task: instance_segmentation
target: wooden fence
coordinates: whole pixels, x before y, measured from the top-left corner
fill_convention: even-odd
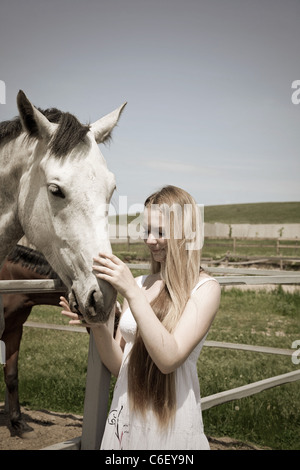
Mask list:
[[[231,250],[231,254],[236,254],[238,248],[272,248],[279,255],[281,252],[281,250],[288,249],[296,249],[300,250],[300,241],[293,239],[272,239],[242,238],[232,237],[234,238],[229,238],[225,241],[219,241],[216,239],[212,239],[206,238],[206,247],[224,247]],[[267,243],[263,243],[263,241],[267,241]],[[245,239],[247,241],[245,244]]]
[[[89,348],[83,421],[82,436],[75,439],[45,448],[48,450],[53,449],[75,449],[88,450],[99,449],[104,429],[107,413],[110,379],[110,373],[102,364],[91,333]],[[212,274],[227,274],[216,278],[222,286],[249,285],[266,285],[270,284],[291,285],[300,284],[300,275],[294,272],[266,270],[233,268],[218,268],[212,267],[205,269]],[[202,398],[202,409],[204,410],[223,403],[258,393],[263,390],[300,379],[300,369],[288,373],[266,379],[240,387]],[[0,281],[0,293],[33,292],[63,292],[62,284],[56,280],[27,280],[25,281]],[[221,347],[248,350],[265,353],[293,355],[294,350],[285,350],[274,348],[206,341],[204,346],[213,347]],[[131,268],[149,270],[149,263],[127,265]],[[69,329],[75,331],[74,327],[65,326],[58,329]],[[113,317],[110,321],[110,328],[113,329]],[[55,326],[45,325],[46,328],[59,328]]]

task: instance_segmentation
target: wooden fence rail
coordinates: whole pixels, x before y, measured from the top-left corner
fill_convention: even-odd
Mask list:
[[[80,439],[73,440],[68,444],[64,442],[60,448],[72,448],[85,450],[94,449],[99,449],[104,429],[107,412],[110,381],[110,373],[102,364],[93,339],[93,335],[91,333],[88,358],[88,364],[82,435]],[[264,271],[264,275],[258,270],[254,272],[247,271],[247,275],[236,275],[245,273],[232,268],[208,268],[211,273],[226,273],[226,276],[216,277],[221,286],[246,284],[250,285],[285,284],[300,284],[300,275],[293,272],[284,272],[280,271],[275,274],[271,271]],[[267,379],[213,395],[202,399],[202,406],[203,410],[229,401],[258,393],[263,390],[300,379],[300,369],[289,373]],[[56,280],[27,280],[23,281],[0,281],[0,294],[6,293],[29,292],[65,292],[62,283]],[[205,344],[212,347],[233,347],[244,350],[247,345],[233,345],[229,343],[221,343],[216,344]],[[127,265],[131,268],[149,270],[149,263]],[[271,348],[262,347],[259,351],[253,347],[247,350],[265,353],[271,353]],[[289,350],[282,350],[281,354],[290,354]],[[113,327],[113,317],[110,321],[111,331]],[[57,446],[51,447],[57,449]]]
[[[213,341],[205,340],[204,346],[210,347],[241,350],[246,351],[260,352],[270,354],[281,355],[285,355],[292,356],[294,350],[290,349],[277,348],[262,346],[243,344],[225,342]],[[87,333],[86,329],[82,327],[71,326],[65,325],[60,325],[27,321],[22,326],[31,328],[44,329],[61,331],[65,331],[79,333]]]
[[[264,390],[295,381],[300,380],[300,370],[297,370],[284,374],[259,381],[239,387],[229,390],[218,393],[201,399],[201,405],[203,411],[210,408],[233,400],[242,398],[256,394]]]
[[[295,274],[295,272],[291,272],[287,275],[281,274],[282,275],[246,276],[217,276],[215,277],[221,285],[256,285],[279,284],[285,284],[289,285],[296,284],[300,284],[300,274]],[[31,292],[39,293],[48,292],[65,292],[63,285],[55,280],[32,280],[8,281],[0,281],[0,294],[9,294],[22,292],[26,293]],[[208,272],[215,272],[215,269],[207,269]],[[142,269],[137,267],[136,269]]]
[[[270,239],[244,238],[232,237],[234,238],[229,238],[224,242],[219,241],[215,239],[206,238],[206,247],[219,247],[223,246],[232,249],[232,253],[235,254],[238,248],[273,248],[278,255],[282,249],[300,249],[300,244],[298,240],[292,239]],[[266,240],[271,244],[260,243],[264,240]],[[247,240],[247,243],[239,243],[239,240],[243,241]],[[287,244],[283,242],[295,242],[292,244]],[[254,242],[256,243],[251,243],[251,241]]]

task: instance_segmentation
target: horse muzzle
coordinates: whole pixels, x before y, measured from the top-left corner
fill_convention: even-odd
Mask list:
[[[69,299],[70,306],[71,310],[77,313],[89,324],[106,323],[108,320],[111,313],[117,297],[117,292],[109,284],[105,283],[106,284],[101,290],[97,284],[96,284],[90,288],[87,292],[83,293],[80,290],[79,286],[73,285]]]

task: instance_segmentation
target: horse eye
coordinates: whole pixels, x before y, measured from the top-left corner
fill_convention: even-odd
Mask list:
[[[49,190],[53,196],[61,198],[65,198],[65,196],[61,189],[58,185],[54,184],[50,184],[48,188],[49,188]]]

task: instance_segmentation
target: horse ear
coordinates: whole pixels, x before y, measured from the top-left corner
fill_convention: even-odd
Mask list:
[[[90,127],[91,130],[94,135],[95,139],[98,144],[105,142],[106,140],[110,138],[111,133],[113,129],[116,125],[120,117],[123,110],[127,103],[124,104],[112,112],[93,123]]]
[[[22,124],[24,131],[28,133],[32,137],[41,138],[49,138],[53,133],[56,128],[56,126],[47,119],[38,109],[33,106],[26,96],[24,92],[20,90],[17,96],[17,103]]]

